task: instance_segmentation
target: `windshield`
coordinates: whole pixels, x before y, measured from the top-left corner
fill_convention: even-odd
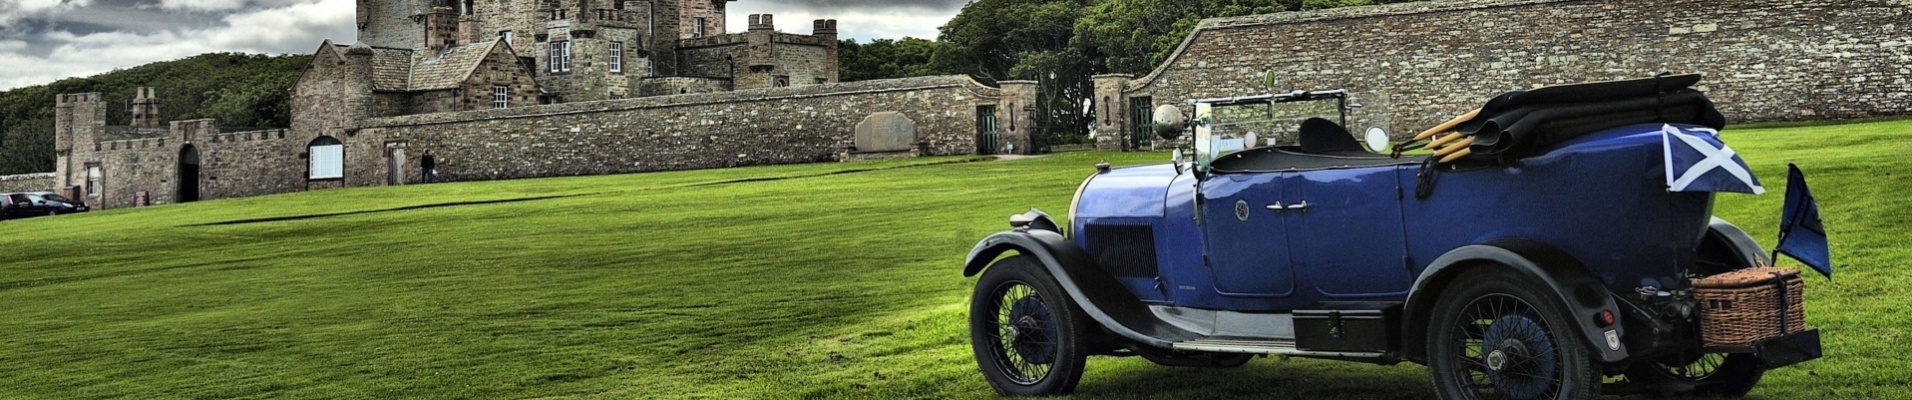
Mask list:
[[[57,194],[47,194],[42,196],[44,199],[62,202],[72,202],[72,201],[64,197]]]
[[[1275,102],[1251,102],[1224,104],[1199,103],[1195,104],[1196,126],[1195,146],[1197,162],[1205,169],[1213,159],[1255,147],[1297,145],[1299,125],[1306,119],[1317,117],[1344,124],[1340,98],[1320,98],[1314,100]]]

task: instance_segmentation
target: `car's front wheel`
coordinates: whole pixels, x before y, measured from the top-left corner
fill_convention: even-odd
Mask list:
[[[1083,372],[1087,355],[1083,340],[1087,325],[1082,313],[1047,270],[1028,256],[1016,256],[999,261],[989,268],[978,281],[971,303],[969,327],[973,350],[982,373],[990,385],[1001,394],[1013,396],[1040,396],[1066,394],[1073,391]]]
[[[1473,271],[1459,278],[1451,289],[1441,295],[1428,328],[1428,362],[1436,392],[1444,399],[1590,399],[1598,396],[1601,383],[1600,373],[1583,342],[1572,336],[1567,313],[1538,288],[1544,287],[1510,271],[1499,269]]]

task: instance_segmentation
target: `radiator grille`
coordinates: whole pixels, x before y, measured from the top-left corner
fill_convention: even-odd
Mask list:
[[[1158,275],[1157,261],[1152,228],[1147,226],[1123,225],[1092,225],[1083,228],[1087,250],[1101,266],[1105,267],[1113,275],[1121,277],[1136,277],[1153,278]]]

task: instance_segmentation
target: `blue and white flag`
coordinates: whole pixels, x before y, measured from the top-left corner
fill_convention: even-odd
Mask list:
[[[1755,194],[1763,194],[1765,190],[1750,171],[1746,164],[1733,150],[1718,139],[1718,131],[1702,127],[1676,127],[1667,123],[1662,129],[1666,171],[1666,184],[1670,192],[1735,192]]]
[[[1832,268],[1826,231],[1819,216],[1818,207],[1807,185],[1802,172],[1796,165],[1789,164],[1787,188],[1781,219],[1780,236],[1774,252],[1787,255],[1817,270],[1830,279]]]

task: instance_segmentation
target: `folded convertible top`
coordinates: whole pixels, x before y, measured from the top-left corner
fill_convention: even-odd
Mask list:
[[[1459,124],[1454,130],[1474,138],[1468,149],[1475,155],[1491,156],[1503,159],[1524,157],[1539,149],[1589,133],[1622,126],[1645,123],[1680,123],[1700,125],[1718,129],[1725,125],[1725,118],[1704,94],[1690,87],[1702,78],[1697,74],[1663,75],[1652,78],[1554,86],[1525,91],[1508,92],[1495,97],[1486,103],[1475,117]]]

